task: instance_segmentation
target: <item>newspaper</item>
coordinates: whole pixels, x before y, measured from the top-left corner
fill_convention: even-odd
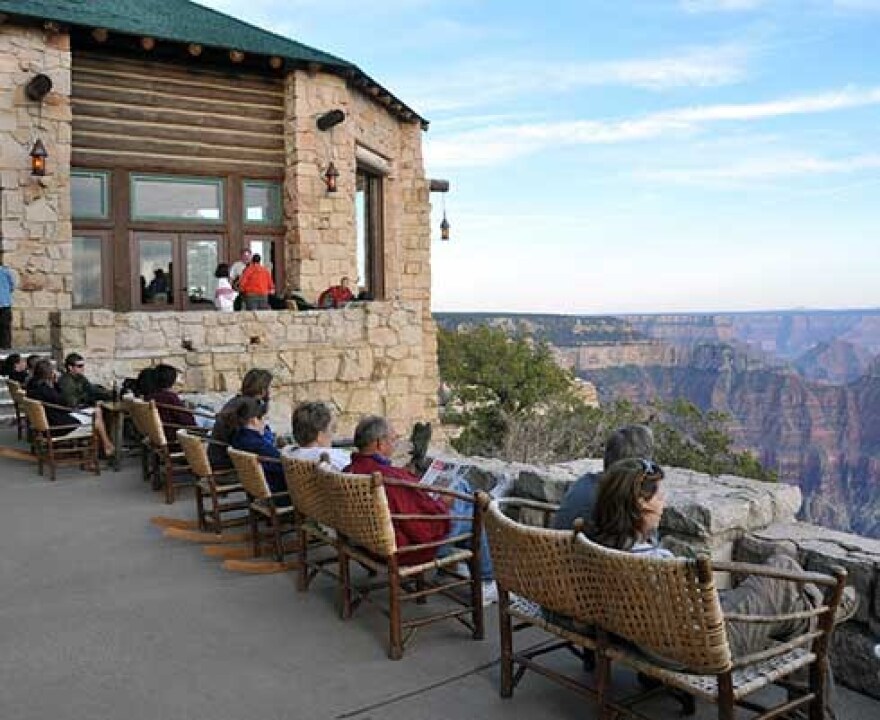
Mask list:
[[[421,479],[421,484],[431,486],[448,489],[455,485],[457,480],[462,480],[467,481],[467,477],[468,465],[446,460],[439,459],[435,459],[431,464]]]

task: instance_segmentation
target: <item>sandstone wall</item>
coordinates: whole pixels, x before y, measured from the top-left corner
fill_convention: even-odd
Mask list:
[[[69,308],[71,303],[72,249],[69,184],[71,141],[70,79],[71,61],[69,35],[0,24],[0,184],[3,188],[2,207],[2,248],[6,264],[19,274],[19,287],[14,297],[13,346],[48,345],[50,311]],[[53,90],[40,104],[32,101],[25,96],[25,85],[35,74],[47,74],[53,81]],[[31,177],[29,152],[37,136],[42,140],[48,152],[46,177]]]
[[[165,360],[184,372],[182,389],[202,393],[238,391],[243,374],[252,367],[264,367],[274,371],[273,404],[278,409],[305,400],[321,400],[335,406],[339,413],[339,433],[349,434],[362,414],[377,413],[386,415],[403,430],[417,420],[436,420],[436,386],[427,391],[423,379],[434,371],[423,351],[422,325],[423,311],[418,303],[372,302],[337,310],[301,312],[279,311],[224,313],[215,312],[115,313],[106,310],[56,312],[52,317],[52,348],[59,360],[68,352],[78,351],[87,356],[89,378],[106,384],[136,375],[140,369]]]

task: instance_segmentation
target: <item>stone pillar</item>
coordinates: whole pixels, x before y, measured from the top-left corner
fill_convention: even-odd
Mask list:
[[[2,211],[2,247],[5,263],[18,273],[18,288],[14,297],[13,324],[13,344],[17,347],[32,345],[47,346],[50,341],[50,312],[71,307],[72,273],[72,233],[69,183],[71,150],[71,111],[70,107],[71,63],[69,35],[5,24],[0,26],[0,182],[3,188]],[[38,73],[49,75],[54,87],[41,103],[27,99],[24,85]],[[46,177],[31,177],[29,152],[37,136],[43,141],[48,153]]]
[[[355,180],[354,144],[351,137],[352,124],[348,120],[327,131],[319,131],[316,126],[317,117],[332,109],[341,109],[349,115],[348,90],[344,80],[332,74],[297,70],[287,75],[285,87],[285,142],[286,162],[284,202],[286,228],[286,272],[292,286],[303,291],[307,298],[315,300],[318,294],[345,275],[355,278],[357,274],[355,218],[354,214]],[[327,193],[323,174],[332,160],[339,172],[337,193]]]

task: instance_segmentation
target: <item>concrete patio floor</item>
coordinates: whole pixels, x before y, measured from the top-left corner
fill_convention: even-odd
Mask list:
[[[330,580],[320,578],[309,593],[297,593],[292,575],[247,576],[224,571],[219,561],[204,556],[199,546],[166,538],[148,520],[153,515],[189,516],[193,509],[189,494],[169,509],[140,481],[138,460],[128,459],[121,472],[104,471],[100,477],[64,468],[55,484],[37,476],[35,464],[0,458],[0,717],[4,720],[88,720],[117,719],[235,720],[262,718],[446,720],[450,718],[550,718],[595,718],[594,705],[534,674],[527,675],[510,701],[498,696],[497,612],[487,613],[487,640],[475,643],[462,627],[448,622],[422,631],[399,663],[386,659],[386,619],[375,607],[363,607],[349,623],[338,619]],[[840,690],[839,718],[849,720],[880,716],[880,704],[864,696]],[[657,717],[678,717],[678,705],[664,697],[649,709]],[[2,429],[0,445],[15,446],[14,434]],[[715,707],[700,704],[698,717],[715,717]],[[577,671],[577,660],[560,655],[559,661]]]

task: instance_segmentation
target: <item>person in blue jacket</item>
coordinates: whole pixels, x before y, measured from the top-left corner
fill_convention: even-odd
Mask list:
[[[235,449],[253,453],[261,457],[263,470],[268,484],[273,493],[287,493],[287,487],[282,466],[280,462],[281,452],[265,435],[265,417],[268,407],[266,401],[251,397],[243,397],[235,412],[234,418],[237,428],[231,438],[231,446]],[[275,502],[276,506],[285,506],[291,504],[288,498],[276,498]]]

